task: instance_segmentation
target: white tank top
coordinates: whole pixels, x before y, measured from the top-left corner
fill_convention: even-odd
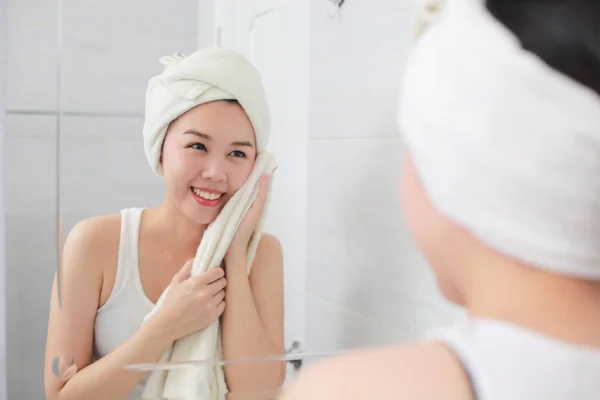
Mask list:
[[[98,359],[110,353],[134,334],[140,327],[144,318],[153,308],[154,304],[145,294],[142,287],[139,271],[138,254],[138,244],[140,223],[143,208],[129,208],[121,211],[121,222],[120,239],[118,255],[118,261],[114,286],[108,299],[104,305],[97,310],[94,329],[94,356]],[[128,396],[126,400],[140,400],[142,391],[146,378],[144,378]]]
[[[471,382],[475,400],[596,400],[600,399],[600,348],[580,346],[564,342],[518,326],[495,320],[478,318],[464,320],[452,328],[433,335],[451,348],[459,358]]]

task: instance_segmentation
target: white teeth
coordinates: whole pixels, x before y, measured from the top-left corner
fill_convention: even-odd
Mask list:
[[[196,188],[192,188],[193,192],[198,196],[204,199],[209,200],[215,200],[221,197],[222,195],[223,194],[211,193],[205,192],[200,190]]]

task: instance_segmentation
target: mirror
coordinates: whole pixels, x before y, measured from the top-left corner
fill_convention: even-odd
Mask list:
[[[185,0],[174,6],[158,1],[99,2],[72,0],[45,2],[6,0],[7,21],[6,108],[5,131],[7,291],[8,398],[44,398],[44,364],[64,373],[72,361],[64,353],[62,363],[44,359],[52,283],[58,263],[65,261],[64,242],[77,223],[108,214],[118,219],[117,234],[104,231],[108,241],[113,240],[112,268],[118,264],[117,238],[121,238],[121,210],[156,207],[165,200],[164,182],[153,173],[143,153],[144,97],[149,79],[163,70],[157,59],[178,51],[185,54],[213,45],[237,50],[253,62],[261,73],[270,106],[272,131],[268,149],[278,159],[264,230],[280,239],[283,255],[284,317],[277,332],[282,331],[283,347],[274,357],[285,362],[288,381],[303,363],[345,350],[413,338],[425,330],[453,319],[458,312],[438,297],[434,282],[408,235],[396,197],[402,144],[395,129],[396,83],[410,45],[411,7],[389,0],[375,7],[362,2],[347,1],[333,14],[329,0],[307,2],[247,1],[222,2]],[[269,363],[250,347],[231,357],[202,359],[187,368],[196,371],[208,362],[214,365],[252,364],[246,371]],[[141,276],[143,302],[156,300],[171,277],[167,274]],[[82,321],[65,319],[74,342],[81,338]],[[107,341],[105,349],[114,349],[128,338],[128,332]],[[194,253],[193,249],[172,262],[171,275]],[[128,368],[148,371],[151,360],[128,362]],[[107,285],[98,297],[107,303],[113,294]],[[135,326],[144,313],[121,319]],[[156,261],[160,253],[148,252],[147,258]],[[153,372],[165,367],[155,364]]]

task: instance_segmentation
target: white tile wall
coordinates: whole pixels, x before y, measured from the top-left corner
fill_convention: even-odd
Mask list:
[[[411,40],[409,35],[412,7],[415,0],[347,1],[343,6],[340,19],[332,19],[327,15],[330,3],[325,0],[312,0],[310,44],[311,69],[310,73],[311,81],[311,137],[336,137],[345,138],[360,137],[397,137],[394,127],[397,91],[402,65],[407,55]]]
[[[5,182],[7,190],[6,195],[6,211],[8,215],[40,216],[46,218],[55,214],[56,208],[56,116],[38,115],[21,115],[8,113],[6,117],[6,132],[5,139],[6,151],[4,163],[7,172]],[[13,230],[8,229],[9,239]]]
[[[61,59],[61,98],[63,110],[74,112],[84,112],[101,113],[106,112],[110,109],[111,91],[110,71],[111,37],[107,33],[99,30],[64,30],[63,37],[63,47]]]
[[[108,200],[107,183],[108,183],[106,170],[109,162],[106,134],[109,127],[107,118],[71,116],[64,116],[61,120],[61,146],[60,171],[61,209],[71,213],[79,214],[100,215],[108,212],[107,206]]]
[[[170,3],[158,0],[149,2],[136,0],[103,2],[68,0],[64,2],[63,24],[62,95],[63,107],[66,111],[142,115],[145,89],[149,78],[162,70],[158,60],[162,56],[177,52],[190,53],[196,49],[197,4],[195,0],[178,1],[178,7],[173,7]]]
[[[8,286],[6,283],[7,277],[6,256],[5,195],[6,191],[4,186],[5,174],[4,162],[0,162],[0,400],[7,400],[7,358],[8,354],[7,341],[8,328],[7,323],[8,317],[7,302]],[[0,0],[0,159],[4,159],[6,153],[5,132],[5,109],[6,105],[5,100],[6,86],[7,24],[7,0]]]
[[[308,206],[307,336],[306,347],[312,351],[329,351],[365,345],[374,345],[414,338],[431,328],[447,323],[457,315],[457,311],[441,298],[435,284],[434,277],[416,248],[405,225],[398,197],[399,180],[403,149],[395,120],[399,79],[411,41],[410,23],[414,5],[412,0],[387,0],[376,2],[345,2],[339,20],[327,17],[328,1],[314,0],[311,4],[310,88]]]
[[[109,61],[110,83],[110,103],[107,110],[112,113],[139,114],[140,117],[144,110],[144,97],[147,84],[150,77],[161,72],[163,67],[158,61],[160,57],[179,51],[185,54],[193,52],[196,47],[196,36],[193,30],[187,37],[165,36],[155,32],[134,32],[126,31],[120,32],[114,31],[112,36],[111,55]],[[176,19],[171,19],[171,25],[176,24]],[[188,9],[190,13],[196,15],[195,11]]]
[[[56,110],[57,96],[57,78],[58,74],[57,65],[57,8],[58,0],[6,0],[8,13],[7,24],[7,76],[7,110],[28,110],[51,111]]]
[[[374,319],[356,312],[337,303],[309,293],[307,297],[307,306],[306,310],[307,320],[307,335],[308,341],[306,347],[307,352],[324,352],[337,351],[361,347],[377,346],[403,339],[408,337],[405,332],[387,324],[385,320]]]
[[[139,118],[112,118],[109,139],[107,146],[109,161],[105,166],[107,181],[108,209],[114,212],[126,207],[150,207],[158,204],[164,199],[163,186],[159,177],[150,169],[143,150],[142,131],[143,120]]]
[[[159,37],[178,37],[189,42],[190,38],[195,38],[197,30],[197,0],[178,0],[176,8],[173,3],[168,1],[160,0],[149,1],[145,0],[129,0],[125,2],[118,0],[108,0],[112,7],[114,18],[114,32],[133,32],[151,35],[155,35]]]
[[[57,117],[59,94],[64,113],[60,119],[60,194],[61,218],[65,233],[79,220],[95,215],[116,212],[125,207],[154,205],[162,199],[162,185],[147,165],[142,146],[142,129],[145,91],[148,78],[162,70],[157,58],[178,51],[193,52],[197,38],[197,0],[179,0],[176,5],[160,0],[97,1],[87,0],[63,0],[62,18],[61,87],[58,92],[58,0],[7,0],[7,57],[0,57],[1,61],[7,60],[6,72],[1,68],[2,80],[7,79],[6,104],[7,110],[3,164],[5,170],[7,289],[8,390],[10,399],[43,399],[43,362],[50,290],[57,259],[56,169]]]
[[[5,183],[6,222],[7,335],[8,351],[8,398],[43,398],[43,380],[31,378],[42,376],[45,337],[51,280],[56,264],[57,237],[56,232],[56,116],[7,114],[6,118],[5,153],[2,166],[6,172]]]
[[[9,13],[9,25],[7,48],[7,97],[7,110],[22,110],[55,111],[57,100],[57,73],[56,29],[49,27],[27,26],[15,26],[10,22],[11,14]]]
[[[104,36],[110,37],[112,25],[112,20],[113,10],[112,5],[107,5],[107,1],[85,0],[62,0],[62,10],[61,14],[62,22],[62,28],[65,34],[69,34],[73,32],[89,31],[98,32],[104,32]],[[57,13],[54,8],[53,12]]]

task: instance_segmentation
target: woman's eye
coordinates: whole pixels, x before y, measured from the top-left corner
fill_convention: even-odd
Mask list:
[[[194,143],[189,146],[189,147],[193,148],[197,150],[205,151],[207,150],[205,146],[203,144],[199,143]]]
[[[246,158],[246,154],[244,152],[237,150],[230,153],[235,157],[242,158]]]

